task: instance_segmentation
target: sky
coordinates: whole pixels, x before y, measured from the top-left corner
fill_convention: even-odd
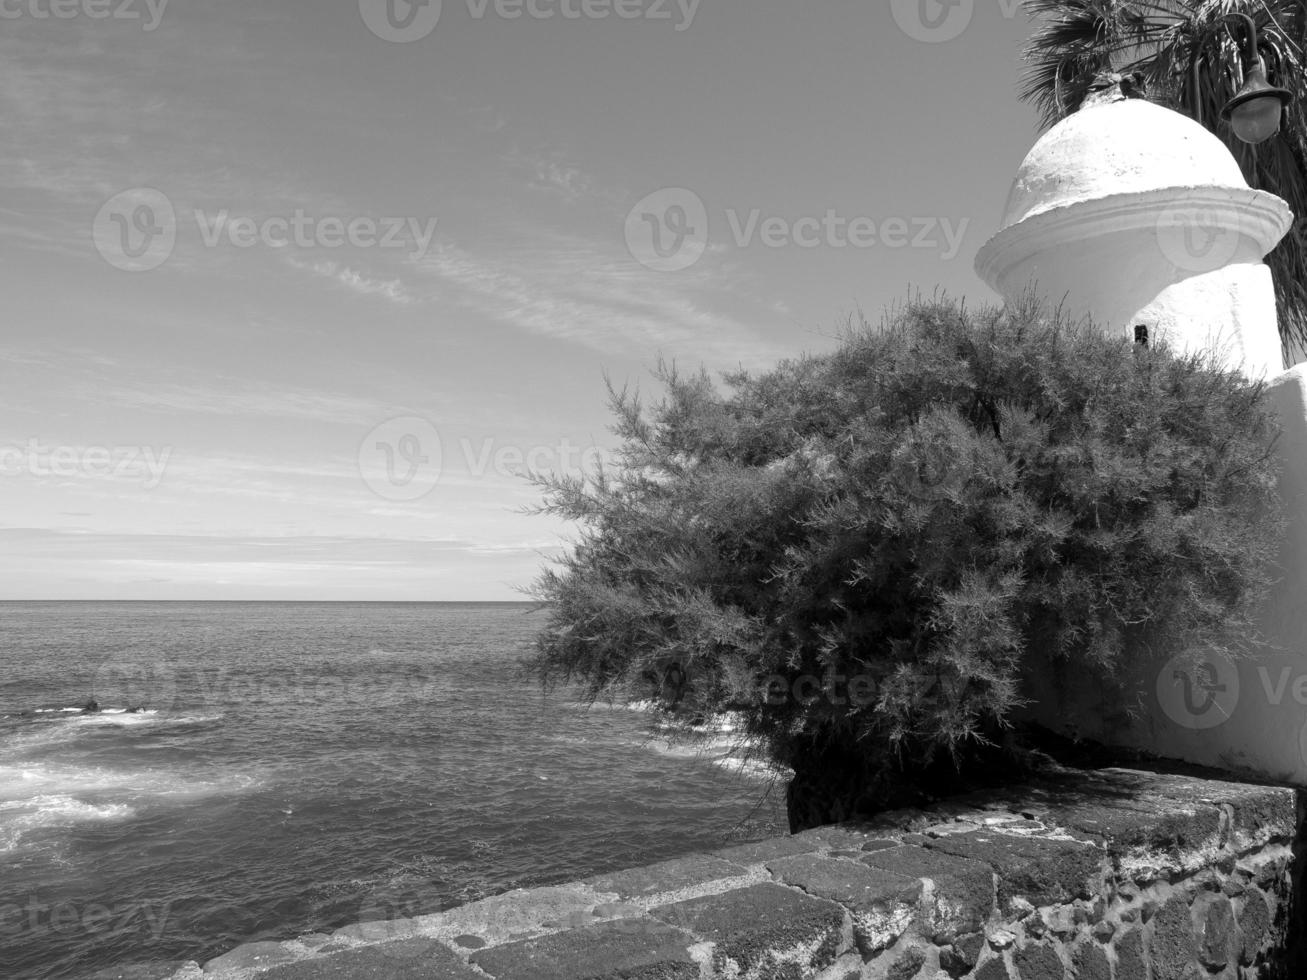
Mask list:
[[[540,499],[523,468],[576,472],[613,447],[604,377],[657,396],[652,372],[660,357],[688,369],[764,369],[782,358],[830,349],[850,314],[871,318],[917,291],[994,301],[971,267],[978,248],[997,230],[1013,173],[1038,134],[1035,112],[1015,95],[1029,23],[1014,0],[428,0],[0,0],[0,287],[0,599],[516,600],[575,530],[525,510]]]

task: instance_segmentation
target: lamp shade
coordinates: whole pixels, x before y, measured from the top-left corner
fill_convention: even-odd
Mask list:
[[[1263,142],[1276,134],[1280,129],[1284,107],[1292,100],[1292,94],[1287,90],[1269,85],[1263,66],[1259,65],[1249,71],[1244,85],[1225,107],[1221,115],[1229,121],[1237,137],[1246,143],[1255,144]]]

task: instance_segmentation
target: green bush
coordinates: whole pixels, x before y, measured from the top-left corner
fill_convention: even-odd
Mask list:
[[[584,479],[540,477],[545,511],[580,523],[576,547],[538,580],[535,592],[549,610],[531,662],[546,683],[580,682],[591,696],[652,697],[682,720],[737,711],[746,732],[772,759],[795,770],[788,799],[794,829],[912,802],[914,793],[974,775],[1010,749],[1008,714],[1021,703],[1022,655],[1037,644],[1066,669],[1113,679],[1122,658],[1202,647],[1237,655],[1253,636],[1252,611],[1268,589],[1280,527],[1273,445],[1278,429],[1263,387],[1200,359],[1132,345],[1033,305],[974,314],[947,302],[916,303],[877,329],[852,329],[836,353],[784,362],[766,374],[728,374],[723,394],[707,376],[659,370],[667,397],[649,411],[629,392],[611,392],[621,448],[610,468]]]

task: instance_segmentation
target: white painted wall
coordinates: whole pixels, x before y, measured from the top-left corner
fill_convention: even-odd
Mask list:
[[[1162,663],[1128,650],[1120,675],[1129,696],[1031,651],[1024,692],[1033,701],[1023,714],[1056,731],[1169,757],[1307,786],[1307,363],[1284,372],[1271,276],[1262,259],[1290,228],[1293,214],[1279,197],[1248,189],[1231,154],[1215,137],[1182,115],[1137,99],[1085,108],[1051,130],[1029,154],[1013,186],[1004,227],[977,255],[977,272],[1007,300],[1032,288],[1076,315],[1090,315],[1103,329],[1132,337],[1139,323],[1178,349],[1216,352],[1226,364],[1265,380],[1283,423],[1280,488],[1290,519],[1280,554],[1281,580],[1259,614],[1259,629],[1270,648],[1238,663],[1209,653]]]
[[[1023,692],[1033,701],[1022,714],[1055,731],[1196,763],[1307,786],[1307,443],[1307,365],[1301,365],[1271,380],[1270,393],[1283,421],[1281,492],[1292,520],[1279,557],[1282,578],[1258,616],[1260,633],[1271,648],[1253,658],[1235,661],[1207,654],[1196,664],[1188,659],[1164,661],[1127,657],[1122,673],[1123,688],[1134,693],[1127,700],[1094,678],[1072,674],[1065,664],[1052,664],[1038,651],[1032,651]]]

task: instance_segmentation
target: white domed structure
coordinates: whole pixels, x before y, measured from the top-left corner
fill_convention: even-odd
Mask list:
[[[1117,101],[1102,102],[1075,113],[1050,130],[1029,153],[1018,172],[1009,197],[1002,230],[982,248],[975,263],[978,274],[1007,299],[1032,289],[1093,319],[1104,329],[1135,337],[1137,327],[1180,348],[1215,350],[1251,375],[1279,374],[1283,369],[1271,278],[1262,260],[1290,229],[1293,216],[1283,199],[1249,188],[1234,157],[1216,136],[1188,117],[1142,99],[1127,99],[1117,93]]]

